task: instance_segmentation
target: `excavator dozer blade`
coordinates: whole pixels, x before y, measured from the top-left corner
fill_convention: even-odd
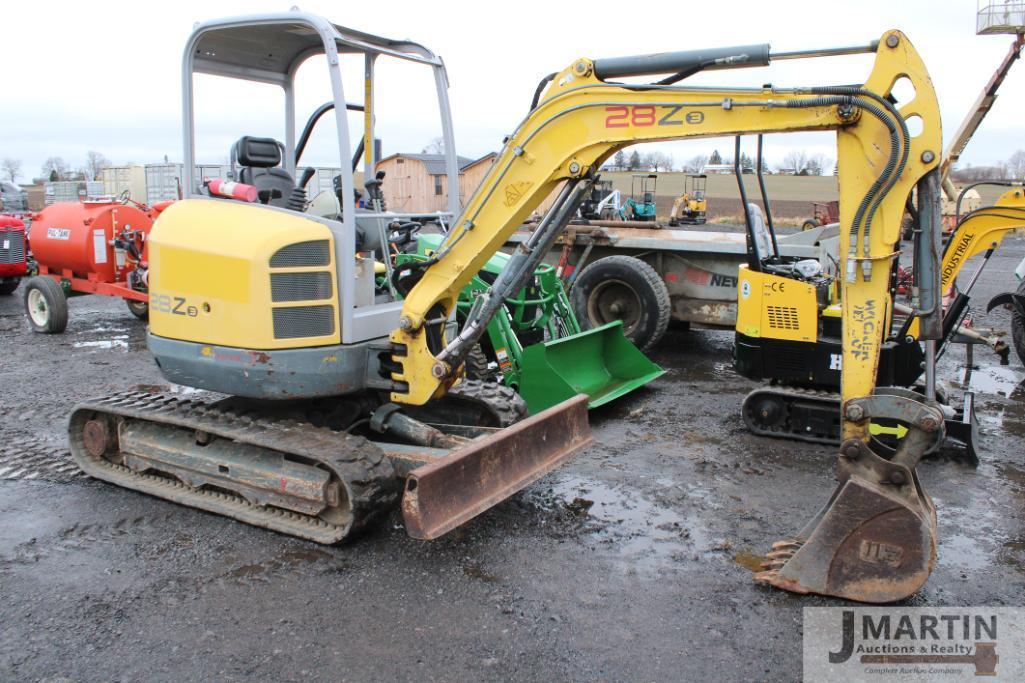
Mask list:
[[[401,504],[407,533],[414,538],[425,540],[437,538],[509,497],[559,466],[592,441],[587,415],[587,396],[578,395],[502,430],[475,440],[445,456],[409,472]]]
[[[908,483],[901,486],[875,483],[853,474],[839,484],[829,501],[795,539],[775,543],[761,572],[754,576],[757,582],[797,593],[812,593],[870,603],[887,603],[903,599],[913,594],[924,584],[931,572],[936,555],[936,516],[932,502],[922,489],[915,473],[904,469],[911,475]]]
[[[587,394],[589,408],[594,408],[627,394],[661,376],[665,371],[651,361],[624,336],[621,321],[615,321],[574,335],[532,345],[523,349],[521,375],[518,391],[526,402],[532,414],[557,404],[577,394]]]

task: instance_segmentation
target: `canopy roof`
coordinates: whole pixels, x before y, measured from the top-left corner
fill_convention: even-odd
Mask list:
[[[186,63],[191,61],[192,71],[274,83],[285,83],[304,60],[313,55],[326,53],[325,45],[333,43],[338,53],[377,53],[439,66],[441,60],[423,45],[407,40],[393,40],[346,28],[309,13],[291,11],[269,14],[249,15],[209,21],[197,25],[187,46]]]

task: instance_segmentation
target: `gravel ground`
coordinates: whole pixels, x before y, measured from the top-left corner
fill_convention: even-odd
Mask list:
[[[730,364],[731,333],[716,331],[672,332],[652,357],[670,372],[650,386],[592,414],[596,445],[534,486],[438,541],[417,543],[404,534],[397,514],[363,536],[337,547],[316,546],[87,479],[71,464],[65,445],[65,418],[75,401],[140,385],[167,386],[145,349],[144,328],[119,301],[94,297],[74,299],[67,334],[49,337],[30,333],[17,296],[0,299],[0,672],[2,680],[326,680],[798,680],[801,675],[801,608],[839,603],[757,587],[750,571],[772,541],[795,533],[833,490],[833,449],[753,437],[741,427],[738,405],[754,384],[735,375]],[[1022,605],[1025,600],[1025,447],[1025,370],[1013,353],[1010,366],[998,367],[992,354],[980,349],[969,385],[977,392],[983,440],[982,464],[974,468],[948,448],[918,467],[939,511],[939,560],[926,587],[909,600],[914,605]],[[1025,241],[1009,238],[978,285],[976,325],[1008,329],[1008,312],[981,313],[985,300],[1012,283],[1011,271],[1025,252]],[[962,387],[964,352],[958,347],[942,359],[941,376],[949,388]]]

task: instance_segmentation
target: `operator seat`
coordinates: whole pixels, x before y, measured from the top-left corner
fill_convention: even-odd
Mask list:
[[[758,260],[763,262],[768,258],[774,255],[772,238],[767,227],[764,215],[760,206],[750,201],[747,206],[752,225],[754,236],[754,248],[755,254]]]
[[[272,138],[245,136],[238,140],[232,149],[232,166],[236,161],[241,167],[239,182],[255,186],[261,203],[285,208],[290,196],[296,187],[294,179],[287,171],[280,167],[282,156],[280,143]]]

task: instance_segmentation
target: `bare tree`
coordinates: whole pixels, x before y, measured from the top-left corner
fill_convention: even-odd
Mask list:
[[[671,170],[672,164],[672,157],[662,152],[654,151],[640,156],[640,162],[639,169],[644,170],[658,172]]]
[[[783,163],[784,168],[793,169],[794,173],[798,175],[802,175],[806,174],[809,158],[807,153],[803,150],[791,150],[785,155]]]
[[[41,169],[41,175],[49,180],[54,181],[65,180],[69,174],[70,168],[66,162],[60,157],[49,157],[44,163]]]
[[[110,166],[110,161],[101,153],[90,149],[87,153],[85,166],[83,168],[83,172],[87,180],[96,180],[98,177],[102,168]]]
[[[429,141],[422,150],[422,154],[444,154],[445,150],[444,137],[436,137]]]
[[[803,175],[810,175],[819,176],[823,175],[826,167],[826,160],[823,154],[816,154],[808,158],[805,168],[800,174]]]
[[[1025,178],[1025,150],[1020,149],[1013,153],[1007,162],[1009,177],[1020,180]]]
[[[683,166],[683,171],[690,173],[700,173],[705,166],[709,163],[709,157],[706,155],[696,155],[686,162]]]
[[[12,183],[16,182],[17,178],[21,176],[21,171],[22,165],[21,161],[11,158],[5,158],[2,162],[2,171],[3,177],[7,179]]]

